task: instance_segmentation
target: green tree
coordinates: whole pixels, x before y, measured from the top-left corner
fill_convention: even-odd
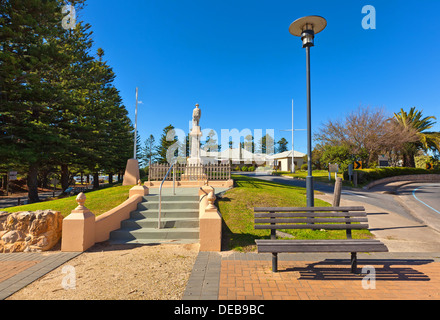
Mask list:
[[[288,150],[287,145],[288,145],[288,141],[284,138],[281,138],[277,143],[278,147],[277,149],[277,153],[279,153],[284,152]]]
[[[264,154],[269,154],[274,153],[275,150],[274,139],[270,134],[266,134],[260,139],[259,144],[259,150]]]
[[[169,125],[163,129],[163,132],[161,137],[159,141],[159,145],[156,147],[157,157],[158,162],[162,164],[167,163],[168,163],[168,159],[167,158],[171,153],[175,155],[176,155],[177,150],[178,146],[177,146],[178,140],[174,132],[174,128],[171,124]],[[177,147],[176,148],[177,149],[172,149],[173,146]]]
[[[142,149],[142,153],[141,158],[143,162],[144,166],[150,166],[151,163],[154,162],[157,154],[155,146],[155,139],[154,137],[151,133],[150,136],[145,140],[144,144],[144,148]]]
[[[415,130],[417,136],[417,140],[413,142],[409,142],[405,143],[402,149],[403,159],[403,165],[406,167],[415,167],[415,156],[419,150],[427,151],[431,151],[435,153],[439,153],[440,147],[440,133],[438,132],[428,131],[434,126],[436,118],[433,116],[424,117],[421,111],[418,110],[413,106],[408,113],[402,109],[401,109],[399,113],[395,113],[394,116],[395,121],[399,124],[402,129],[406,130],[410,129]]]
[[[66,32],[62,27],[61,1],[37,1],[11,0],[0,2],[0,73],[1,107],[0,114],[2,129],[0,144],[2,161],[17,163],[26,166],[28,173],[29,202],[38,202],[38,169],[40,165],[50,159],[58,149],[64,145],[66,139],[61,133],[58,125],[62,112],[63,91],[59,72],[68,61],[68,55],[61,50],[63,36]]]

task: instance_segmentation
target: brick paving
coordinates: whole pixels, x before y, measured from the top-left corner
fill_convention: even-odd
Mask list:
[[[440,300],[440,254],[412,253],[391,253],[363,255],[359,254],[359,274],[350,274],[350,263],[348,257],[342,255],[304,254],[280,255],[279,262],[279,272],[274,274],[271,270],[270,254],[252,254],[235,253],[230,256],[222,256],[217,253],[200,253],[199,263],[190,278],[190,284],[184,294],[183,300],[207,300],[359,300]],[[210,295],[205,294],[206,277],[210,279]],[[218,296],[213,296],[212,287],[218,287]],[[214,264],[220,265],[220,272],[214,268]],[[375,274],[375,282],[370,281],[373,275],[372,270]],[[370,268],[361,272],[364,265]],[[213,282],[217,273],[217,282]]]
[[[9,296],[63,264],[79,255],[81,253],[53,253],[49,254],[45,253],[2,253],[0,256],[0,300],[4,300]]]

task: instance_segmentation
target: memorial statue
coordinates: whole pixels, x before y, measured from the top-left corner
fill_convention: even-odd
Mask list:
[[[196,104],[196,108],[193,111],[193,127],[198,126],[199,126],[199,124],[201,116],[201,110],[199,108],[199,104]]]

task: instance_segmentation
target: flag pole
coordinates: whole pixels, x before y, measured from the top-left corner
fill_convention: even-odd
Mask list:
[[[134,159],[137,159],[137,126],[138,108],[138,87],[136,87],[136,102],[135,119],[135,125],[134,142]]]

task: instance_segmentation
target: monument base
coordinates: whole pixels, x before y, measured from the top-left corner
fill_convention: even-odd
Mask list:
[[[138,160],[134,159],[129,159],[127,162],[126,168],[123,180],[123,186],[132,185],[137,185],[139,180],[140,180],[140,173]]]
[[[194,164],[191,164],[190,159],[188,161],[189,164],[186,166],[185,171],[181,176],[181,181],[205,181],[207,180],[207,176],[204,172],[203,166]],[[192,159],[196,162],[200,162],[200,159]]]

